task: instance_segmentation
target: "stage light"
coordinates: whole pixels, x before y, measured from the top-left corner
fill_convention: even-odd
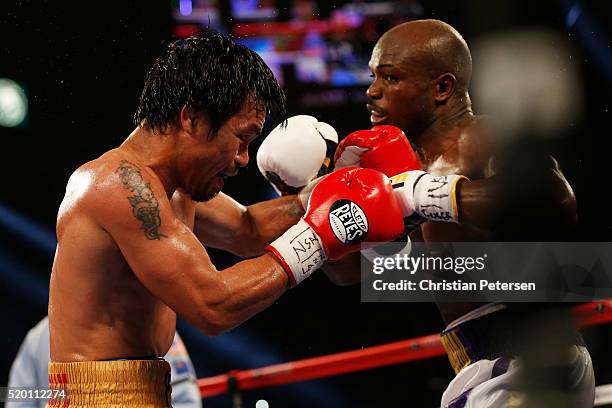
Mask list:
[[[192,14],[193,9],[193,5],[192,0],[180,0],[179,4],[179,8],[180,14],[184,16],[188,16]]]
[[[26,94],[22,88],[15,81],[4,78],[0,78],[0,126],[7,127],[14,127],[19,125],[24,121],[27,114],[28,106]]]

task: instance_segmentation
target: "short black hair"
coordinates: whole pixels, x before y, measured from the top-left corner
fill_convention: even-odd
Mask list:
[[[254,97],[257,104],[261,103],[269,116],[284,119],[286,115],[285,94],[270,69],[257,53],[242,45],[237,44],[225,35],[211,31],[204,31],[187,38],[171,42],[154,62],[146,75],[144,87],[134,119],[136,126],[142,125],[154,131],[164,132],[168,126],[174,124],[183,106],[187,106],[197,111],[206,113],[211,124],[211,133],[215,134],[228,119],[239,112],[248,97]]]

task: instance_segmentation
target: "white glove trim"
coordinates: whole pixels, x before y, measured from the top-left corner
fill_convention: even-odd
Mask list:
[[[297,224],[288,229],[285,233],[270,244],[267,249],[275,255],[279,259],[289,278],[292,288],[312,274],[316,270],[323,265],[327,258],[322,241],[309,224],[302,218]]]
[[[456,195],[456,187],[458,182],[463,179],[470,180],[466,177],[461,175],[448,175],[438,176],[417,170],[399,174],[391,178],[392,184],[401,204],[404,217],[408,217],[415,212],[425,218],[436,221],[454,222],[457,223],[459,218],[458,205]]]

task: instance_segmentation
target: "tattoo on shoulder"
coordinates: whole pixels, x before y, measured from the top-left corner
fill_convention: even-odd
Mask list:
[[[145,181],[139,168],[135,165],[123,159],[116,171],[119,175],[124,188],[135,194],[127,197],[132,207],[134,217],[142,222],[141,228],[144,232],[146,238],[150,240],[158,240],[165,236],[159,233],[159,229],[161,222],[159,204],[151,188],[150,183]]]

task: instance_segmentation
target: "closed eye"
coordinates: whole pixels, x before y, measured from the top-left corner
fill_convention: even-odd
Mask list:
[[[240,134],[238,135],[239,139],[245,142],[249,143],[259,136],[259,134],[255,133],[249,133],[247,134]]]

